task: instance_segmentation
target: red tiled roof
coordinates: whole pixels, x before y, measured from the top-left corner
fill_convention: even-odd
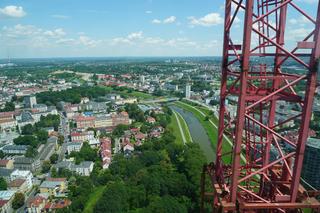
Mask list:
[[[66,178],[48,178],[45,180],[50,181],[59,181],[63,182],[67,180]]]
[[[142,133],[137,133],[135,136],[136,139],[145,139],[146,137],[146,135]]]
[[[45,205],[45,209],[59,209],[69,206],[71,203],[71,201],[67,199],[63,200],[61,200],[54,202],[49,202]]]
[[[35,207],[39,207],[40,205],[41,204],[42,204],[45,199],[46,198],[44,198],[40,196],[37,196],[35,197],[28,202],[28,207],[32,207],[31,206]]]
[[[16,179],[14,180],[9,183],[9,187],[19,187],[27,180],[23,179]]]
[[[11,112],[0,112],[0,118],[9,117],[14,117],[12,116],[16,113],[13,111],[9,111]]]
[[[9,160],[4,159],[0,159],[0,167],[6,167],[6,166],[9,161]]]
[[[79,116],[74,119],[78,122],[79,121],[94,121],[95,119],[95,117],[91,116]]]
[[[7,203],[10,201],[6,200],[0,200],[0,207],[2,207]]]

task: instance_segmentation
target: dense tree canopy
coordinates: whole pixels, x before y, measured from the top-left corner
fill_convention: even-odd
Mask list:
[[[17,209],[18,209],[23,206],[25,201],[25,197],[23,193],[17,192],[19,193],[16,193],[12,202],[12,208],[16,210]]]
[[[2,177],[0,177],[0,190],[7,190],[7,184],[4,178]]]
[[[197,144],[188,144],[184,146],[175,143],[175,138],[167,129],[162,138],[158,139],[147,140],[142,146],[138,147],[135,153],[131,158],[127,158],[120,154],[113,157],[112,163],[108,170],[103,170],[92,173],[90,178],[82,179],[82,185],[70,186],[71,191],[70,196],[72,200],[72,205],[68,208],[60,212],[80,212],[85,208],[85,204],[90,197],[88,194],[93,191],[104,186],[104,190],[102,195],[98,200],[94,208],[94,212],[127,212],[131,211],[144,212],[199,212],[199,194],[200,176],[205,157]]]
[[[14,144],[19,145],[27,145],[31,146],[35,148],[39,145],[40,142],[37,139],[37,138],[31,135],[27,135],[23,136],[19,136],[19,137],[14,139]]]
[[[6,102],[4,108],[2,109],[0,109],[0,112],[5,112],[14,111],[15,109],[15,104],[12,102]]]
[[[90,147],[90,145],[86,142],[84,142],[82,147],[80,151],[78,152],[71,152],[70,157],[75,157],[75,161],[77,165],[83,161],[99,161],[100,159],[97,154],[97,150]]]
[[[126,104],[125,107],[126,112],[128,112],[130,118],[131,118],[139,122],[144,122],[145,120],[144,114],[142,110],[139,108],[137,104]]]
[[[37,129],[40,129],[46,127],[54,127],[54,130],[57,131],[58,131],[58,128],[60,124],[60,117],[61,116],[57,115],[50,114],[46,116],[41,116],[40,121],[35,124],[35,127],[36,125]]]
[[[109,93],[110,93],[110,89],[97,86],[90,87],[82,86],[81,87],[73,88],[62,91],[57,92],[57,91],[52,92],[52,91],[43,92],[37,94],[37,99],[39,103],[44,103],[50,105],[57,105],[58,102],[62,101],[74,103],[80,103],[82,97],[97,98],[103,96],[104,96]]]

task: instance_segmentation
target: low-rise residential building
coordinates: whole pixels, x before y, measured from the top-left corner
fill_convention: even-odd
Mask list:
[[[14,161],[14,167],[15,169],[24,170],[28,170],[32,172],[35,172],[40,170],[41,168],[41,163],[39,158],[34,158],[20,157],[16,157]]]
[[[0,168],[11,169],[15,168],[14,167],[13,162],[15,162],[11,159],[0,159]]]
[[[81,149],[83,145],[83,143],[81,142],[70,142],[68,143],[67,144],[67,151],[69,154],[74,151],[77,152],[79,152]]]
[[[105,128],[112,127],[113,125],[113,121],[112,116],[108,114],[108,115],[97,116],[95,122],[95,128]]]
[[[40,189],[40,193],[46,193],[50,196],[58,197],[62,196],[66,196],[63,194],[66,192],[67,188],[67,183],[66,178],[47,178],[46,180],[42,182],[39,188]]]
[[[9,200],[0,200],[0,212],[3,213],[9,213],[13,212],[13,208],[12,208],[10,203]]]
[[[100,141],[101,145],[100,146],[100,153],[102,160],[102,165],[103,169],[108,169],[111,162],[112,155],[111,150],[111,138],[107,137],[104,138],[101,138]]]
[[[16,120],[12,118],[8,118],[10,119],[6,119],[0,120],[0,130],[11,129],[15,128],[17,124]]]
[[[0,191],[0,212],[7,213],[12,213],[13,211],[12,207],[11,206],[15,193],[15,191],[9,190],[2,190],[4,191]]]
[[[76,171],[75,172],[82,176],[90,176],[91,173],[93,169],[94,163],[91,161],[84,161],[82,162],[78,165],[74,164],[72,168],[72,171]]]
[[[26,186],[28,190],[32,188],[33,185],[32,180],[33,176],[31,172],[31,171],[24,170],[20,170],[16,169],[18,170],[13,171],[10,176],[11,181],[17,180],[18,179],[22,179],[26,180]]]
[[[62,161],[58,163],[54,166],[58,169],[67,169],[76,173],[82,176],[89,176],[91,173],[93,169],[94,163],[91,161],[84,161],[77,165],[72,161]]]
[[[85,129],[89,128],[93,128],[95,124],[95,119],[97,119],[93,116],[79,116],[75,118],[75,120],[77,128],[81,128]]]
[[[107,110],[107,106],[106,103],[102,102],[98,102],[90,101],[84,104],[80,107],[84,110],[96,112],[105,112]]]
[[[13,180],[8,184],[8,188],[11,190],[23,193],[26,193],[30,188],[28,187],[28,183],[26,179],[23,179],[20,178]]]
[[[127,112],[123,111],[124,112],[121,112],[117,114],[113,114],[112,116],[113,122],[113,126],[117,126],[121,124],[127,125],[131,124],[131,119],[130,121],[129,116]]]
[[[150,137],[153,138],[157,138],[161,137],[162,133],[164,132],[164,128],[161,126],[156,126],[158,127],[154,127],[149,134]]]
[[[27,203],[27,209],[28,213],[42,213],[46,203],[46,199],[44,197],[37,195],[39,196],[36,196]]]
[[[15,193],[15,191],[11,190],[0,190],[0,200],[10,200],[12,197],[13,199],[13,197]]]
[[[134,145],[130,142],[124,142],[122,145],[123,152],[126,157],[127,155],[127,157],[131,155],[134,150]]]
[[[59,209],[65,208],[66,207],[70,205],[71,205],[71,201],[68,199],[62,199],[64,200],[60,200],[50,201],[45,204],[44,211],[47,212],[54,212],[58,210]]]
[[[141,144],[144,140],[145,142],[146,136],[147,138],[146,134],[139,132],[135,134],[134,137],[136,141],[137,142],[141,142]]]
[[[148,116],[146,120],[148,123],[153,124],[156,122],[156,119],[150,116]]]
[[[71,134],[71,141],[74,142],[81,142],[88,141],[92,139],[94,139],[94,131],[73,131]]]
[[[11,175],[14,170],[12,169],[0,168],[0,177],[2,177],[7,181],[5,182],[10,182],[11,180]]]
[[[26,152],[28,148],[28,146],[24,145],[8,145],[4,146],[2,150],[5,154],[16,155],[24,155]]]

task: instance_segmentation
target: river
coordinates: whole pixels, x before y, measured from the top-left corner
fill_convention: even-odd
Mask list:
[[[176,106],[170,104],[170,108],[175,111],[181,114],[182,116],[185,120],[187,124],[190,131],[190,133],[194,142],[198,143],[200,147],[207,159],[207,162],[211,162],[215,160],[216,151],[213,148],[209,138],[204,128],[196,117],[190,112]]]

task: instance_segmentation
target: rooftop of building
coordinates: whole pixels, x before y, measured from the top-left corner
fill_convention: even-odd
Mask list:
[[[3,147],[3,150],[27,150],[28,146],[26,145],[7,145]]]
[[[0,193],[0,200],[10,200],[14,195],[16,191],[12,190],[1,190]]]
[[[7,202],[8,204],[8,200],[1,200],[0,198],[0,208],[2,208]]]
[[[14,170],[12,169],[0,168],[0,176],[3,177],[9,177],[12,173]]]
[[[61,185],[63,181],[50,181],[46,180],[42,182],[40,186],[40,188],[54,188],[52,189],[56,188],[56,187]]]
[[[5,159],[0,159],[0,167],[6,167],[7,163],[8,165],[9,160]]]
[[[18,178],[20,179],[16,179],[14,180],[9,183],[9,187],[19,187],[24,184],[26,180],[24,179]]]
[[[27,170],[17,170],[19,169],[15,170],[10,174],[13,176],[25,176],[23,177],[27,176],[31,174],[31,171]]]
[[[320,149],[320,139],[316,138],[308,138],[307,145],[308,146],[318,149]]]

